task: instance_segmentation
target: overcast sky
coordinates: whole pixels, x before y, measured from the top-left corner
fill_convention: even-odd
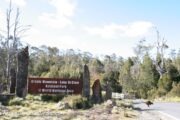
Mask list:
[[[180,49],[180,43],[180,0],[13,0],[13,8],[19,7],[21,12],[21,23],[27,25],[32,25],[31,29],[26,32],[27,36],[22,38],[21,40],[34,46],[38,46],[42,45],[53,46],[57,47],[61,49],[79,49],[83,51],[88,51],[96,55],[106,54],[110,54],[114,53],[120,56],[126,57],[133,55],[133,46],[134,48],[140,39],[146,38],[147,42],[153,44],[156,40],[156,33],[154,27],[157,27],[160,32],[161,36],[165,37],[170,48],[168,49]],[[8,0],[0,0],[0,29],[3,29],[4,22],[6,18],[5,17],[6,8],[8,7]]]

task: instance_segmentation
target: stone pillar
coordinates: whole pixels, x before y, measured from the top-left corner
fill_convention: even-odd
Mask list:
[[[27,47],[23,49],[19,52],[18,51],[17,60],[17,76],[16,81],[17,79],[16,84],[16,94],[18,97],[22,97],[24,98],[26,96],[27,92],[27,84],[28,70],[29,56],[28,47]]]
[[[89,70],[87,65],[84,65],[83,79],[83,87],[82,96],[85,97],[89,99],[90,95],[90,75]]]
[[[112,90],[109,82],[107,82],[105,87],[106,93],[106,100],[113,98],[112,97]]]
[[[10,93],[15,93],[16,81],[16,72],[14,68],[13,67],[10,71]]]
[[[99,79],[95,80],[95,81],[92,87],[93,96],[92,94],[92,101],[95,103],[101,103],[102,101],[102,92],[101,94],[102,91]]]

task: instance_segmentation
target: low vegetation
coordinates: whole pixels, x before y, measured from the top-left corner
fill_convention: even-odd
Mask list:
[[[44,94],[46,95],[41,95],[41,100],[47,102],[57,102],[63,99],[65,95],[61,94],[57,95],[50,95]]]
[[[0,116],[2,120],[11,119],[16,119],[21,120],[28,119],[26,120],[33,119],[43,120],[46,119],[60,119],[64,120],[79,119],[103,119],[101,118],[108,119],[117,119],[121,118],[129,120],[137,119],[139,114],[139,113],[133,110],[131,106],[131,101],[110,100],[103,102],[105,103],[98,104],[94,104],[94,106],[91,102],[84,98],[79,95],[72,95],[64,97],[63,99],[58,102],[50,101],[46,102],[41,100],[41,96],[33,95],[29,95],[24,99],[15,97],[15,98],[9,101],[9,105],[8,106],[4,106],[0,105]],[[66,103],[68,104],[63,104]],[[61,106],[64,105],[66,106]]]
[[[79,95],[72,95],[70,96],[64,97],[62,101],[63,102],[64,102],[68,104],[70,108],[75,109],[87,109],[93,106],[91,102],[91,101],[86,98],[82,97]]]

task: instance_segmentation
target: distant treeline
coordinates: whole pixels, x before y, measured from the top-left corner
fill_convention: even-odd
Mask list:
[[[72,49],[66,50],[67,51],[62,51],[55,47],[42,46],[41,48],[31,47],[29,71],[29,76],[54,77],[76,78],[80,77],[83,69],[83,65],[86,64],[89,66],[91,77],[91,83],[96,79],[100,79],[103,88],[105,86],[106,82],[110,82],[113,92],[124,92],[134,94],[138,97],[146,98],[151,96],[152,98],[167,95],[180,96],[180,51],[171,55],[171,58],[163,58],[163,68],[159,68],[162,63],[161,55],[157,53],[155,60],[149,55],[151,51],[148,49],[142,53],[142,51],[134,57],[130,57],[126,59],[122,58],[123,57],[118,57],[114,54],[110,55],[106,55],[102,58],[94,57],[91,53],[87,52],[76,51]],[[135,50],[139,49],[139,45],[135,49]]]
[[[109,82],[113,91],[116,92],[122,92],[127,93],[134,94],[138,97],[146,98],[151,97],[151,98],[158,97],[166,95],[176,96],[180,96],[180,51],[177,53],[173,52],[169,58],[162,58],[160,53],[156,55],[156,58],[151,57],[150,54],[151,50],[146,46],[145,46],[140,42],[134,49],[136,56],[125,59],[122,57],[118,57],[114,54],[110,55],[106,55],[102,58],[94,57],[91,53],[79,51],[71,49],[65,50],[67,51],[60,50],[56,47],[52,47],[42,46],[38,48],[36,47],[30,47],[29,64],[29,76],[50,77],[75,78],[80,78],[82,74],[84,64],[87,64],[89,67],[91,78],[91,84],[95,79],[100,79],[103,89],[108,81]],[[5,50],[1,46],[1,51],[0,57],[2,62],[0,64],[0,79],[1,85],[7,84],[5,74],[5,66],[7,55]],[[16,65],[15,63],[10,66],[14,67]],[[161,64],[163,60],[163,65]]]

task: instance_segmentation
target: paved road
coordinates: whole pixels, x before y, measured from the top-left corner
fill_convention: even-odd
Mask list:
[[[137,107],[141,108],[142,111],[156,111],[160,112],[160,113],[172,118],[172,119],[176,120],[180,120],[180,103],[167,103],[169,102],[164,103],[156,102],[152,105],[149,107],[147,107],[147,105],[141,102],[143,101],[140,100],[139,100],[132,101],[135,103],[134,106]]]

